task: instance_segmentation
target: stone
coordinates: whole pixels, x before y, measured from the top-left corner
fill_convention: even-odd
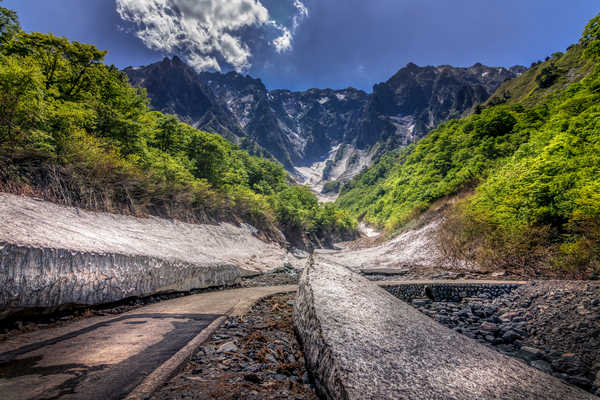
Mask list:
[[[552,369],[551,364],[544,360],[533,360],[530,364],[531,366],[540,370],[546,373],[551,373]]]
[[[306,384],[308,384],[310,381],[309,376],[307,372],[304,372],[302,376],[302,382]]]
[[[508,312],[501,315],[499,316],[500,320],[505,321],[512,321],[513,319],[514,318],[518,316],[520,314],[517,312]]]
[[[438,399],[470,400],[493,399],[514,400],[521,399],[574,400],[593,399],[592,395],[562,382],[551,376],[478,343],[439,324],[359,275],[338,264],[318,262],[309,264],[301,276],[293,316],[295,329],[304,351],[306,364],[315,380],[315,387],[321,397],[330,400],[367,400],[401,398],[405,400]]]
[[[485,307],[484,306],[484,311],[487,316],[491,316],[492,315],[498,311],[498,307],[490,305],[489,305]]]
[[[521,336],[514,331],[512,330],[507,330],[502,336],[502,340],[505,341],[503,342],[508,344],[512,343],[517,340],[521,339]]]
[[[239,350],[236,344],[232,341],[228,342],[227,342],[219,346],[217,350],[218,353],[237,352]]]
[[[265,360],[270,362],[273,363],[277,363],[277,362],[276,358],[271,354],[269,353],[265,356]]]
[[[520,357],[526,360],[531,361],[542,358],[544,354],[544,352],[536,348],[527,346],[522,346],[518,354]]]
[[[413,305],[417,307],[419,307],[427,305],[432,304],[432,301],[429,299],[413,299],[412,302]]]
[[[498,326],[495,324],[487,321],[482,323],[480,329],[485,332],[495,333],[499,331],[500,330]]]
[[[559,358],[552,360],[552,365],[553,369],[562,372],[566,373],[569,375],[577,375],[582,371],[583,367],[582,363],[576,354],[570,353],[564,353]]]
[[[585,377],[580,375],[576,376],[569,376],[567,379],[568,382],[572,384],[583,388],[588,389],[592,387],[592,381]]]
[[[249,373],[251,374],[246,374],[244,375],[244,379],[249,382],[256,384],[258,384],[262,383],[263,379],[256,374],[254,373]]]

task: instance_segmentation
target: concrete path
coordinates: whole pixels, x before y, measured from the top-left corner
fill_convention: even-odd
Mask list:
[[[229,316],[243,315],[259,299],[273,294],[296,291],[295,285],[229,290],[195,295],[149,305],[115,317],[95,317],[75,322],[67,326],[23,334],[0,344],[0,398],[10,400],[33,399],[93,399],[104,400],[129,398],[143,398],[169,377],[220,324]]]

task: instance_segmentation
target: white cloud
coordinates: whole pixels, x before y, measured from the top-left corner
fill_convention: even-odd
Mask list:
[[[297,30],[306,17],[307,18],[309,14],[307,7],[299,0],[293,0],[293,5],[296,11],[292,18],[292,24],[291,29],[274,23],[274,25],[281,31],[281,35],[278,38],[274,39],[272,43],[278,54],[292,49],[292,42]]]
[[[190,64],[198,70],[214,69],[219,71],[224,63],[240,71],[251,67],[252,52],[244,37],[244,30],[258,28],[275,30],[278,36],[271,43],[277,53],[291,50],[293,37],[300,24],[308,15],[308,8],[299,0],[292,0],[295,12],[291,19],[292,26],[288,27],[271,20],[269,12],[260,0],[116,0],[117,11],[122,19],[136,24],[136,34],[149,48],[171,54],[179,54]]]
[[[282,30],[282,34],[278,38],[274,39],[272,43],[275,48],[277,53],[280,53],[291,50],[292,46],[292,38],[293,40],[292,34],[288,28],[281,26],[277,28]]]

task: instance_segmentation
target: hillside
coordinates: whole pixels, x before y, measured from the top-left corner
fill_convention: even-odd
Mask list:
[[[186,122],[211,132],[219,133],[237,143],[241,138],[258,144],[283,164],[300,183],[307,184],[316,192],[336,192],[342,182],[346,182],[379,157],[384,151],[412,143],[427,134],[430,130],[448,119],[470,113],[475,105],[485,102],[499,85],[525,71],[522,66],[509,69],[488,67],[478,64],[468,68],[457,68],[449,66],[421,67],[410,63],[386,82],[376,85],[372,94],[351,88],[341,90],[313,89],[302,92],[283,90],[268,90],[261,80],[233,72],[227,74],[206,72],[198,74],[178,59],[166,60],[144,67],[124,69],[134,85],[143,87],[148,91],[153,109],[178,115]],[[220,129],[209,117],[217,114],[216,108],[227,126]],[[197,98],[212,100],[200,102]]]
[[[0,49],[0,191],[37,197],[57,203],[92,210],[143,216],[151,215],[198,223],[230,222],[250,224],[259,229],[261,238],[301,247],[326,246],[336,240],[353,238],[355,223],[343,212],[330,205],[323,208],[311,192],[293,184],[287,172],[277,163],[253,156],[218,135],[201,131],[179,121],[175,116],[152,111],[145,91],[132,87],[127,76],[116,68],[102,63],[106,53],[92,45],[75,42],[49,34],[21,32],[16,18],[3,27]],[[189,112],[190,118],[201,118],[204,124],[235,135],[237,126],[231,122],[230,115],[216,104],[209,91],[203,96],[198,87],[189,87],[187,102],[204,109],[186,108],[180,103],[171,104],[170,112]]]
[[[599,15],[589,24],[580,43],[570,47],[565,54],[559,53],[502,86],[483,107],[479,107],[475,115],[446,122],[414,145],[387,155],[344,187],[337,204],[359,218],[386,229],[390,233],[399,230],[438,200],[461,193],[461,199],[450,206],[441,234],[445,250],[454,256],[495,268],[512,268],[532,272],[556,267],[579,276],[596,276],[600,271],[600,197],[600,142],[598,132],[600,120],[600,71],[597,65],[600,40]]]

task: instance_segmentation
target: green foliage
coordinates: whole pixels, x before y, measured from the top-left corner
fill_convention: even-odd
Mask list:
[[[44,107],[43,102],[44,93],[43,88],[43,77],[37,64],[31,57],[16,59],[0,55],[0,140],[14,145],[20,140],[26,138],[25,131],[31,131],[36,128],[42,115]]]
[[[336,233],[351,231],[356,226],[347,214],[331,206],[321,206],[314,195],[307,189],[291,185],[288,175],[280,164],[250,155],[218,135],[200,131],[180,122],[176,117],[150,111],[146,93],[131,86],[126,76],[116,68],[102,63],[105,53],[94,46],[71,41],[50,34],[26,33],[18,30],[16,15],[0,7],[0,31],[3,35],[0,50],[0,177],[0,190],[37,195],[61,203],[102,210],[140,215],[151,214],[193,221],[245,221],[266,232],[274,233],[277,226],[289,235],[288,239],[300,246],[307,234],[319,238]]]
[[[18,17],[15,11],[0,7],[0,45],[2,45],[11,38],[20,30],[20,26]]]
[[[585,53],[586,57],[596,60],[600,59],[600,14],[599,14],[589,22],[584,31],[581,40],[586,48]]]
[[[481,178],[485,170],[494,164],[496,160],[514,152],[528,136],[527,129],[530,124],[523,123],[516,128],[518,112],[506,106],[483,110],[481,114],[472,116],[460,121],[450,121],[433,132],[413,147],[408,148],[399,153],[383,157],[374,167],[370,168],[346,186],[338,203],[341,207],[349,209],[353,214],[392,231],[400,227],[418,212],[426,208],[434,201],[442,197],[456,193]]]
[[[561,75],[559,69],[553,64],[548,65],[542,68],[539,74],[536,78],[536,80],[541,88],[545,89],[551,87]]]

